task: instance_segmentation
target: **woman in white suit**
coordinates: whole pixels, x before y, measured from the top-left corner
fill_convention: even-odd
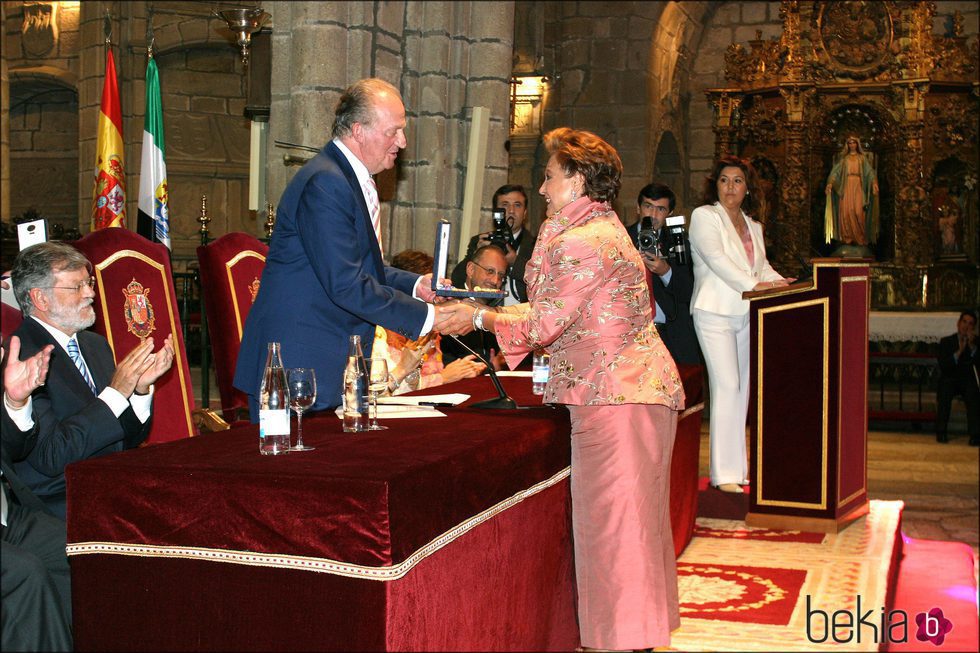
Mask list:
[[[693,210],[689,232],[695,279],[691,306],[695,330],[703,352],[708,374],[711,407],[710,418],[710,483],[725,492],[741,492],[747,476],[745,424],[747,415],[749,391],[749,302],[742,299],[742,292],[786,285],[794,279],[785,279],[772,268],[767,259],[761,224],[750,217],[758,194],[754,169],[747,161],[728,156],[716,162],[705,186],[705,205]]]

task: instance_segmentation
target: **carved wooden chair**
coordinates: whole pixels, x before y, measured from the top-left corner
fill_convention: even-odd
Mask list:
[[[145,338],[153,336],[157,350],[168,335],[173,335],[175,358],[172,368],[155,383],[152,424],[147,444],[158,443],[197,435],[193,414],[195,407],[190,372],[178,311],[169,252],[165,246],[154,243],[128,229],[110,228],[93,232],[74,244],[92,262],[97,294],[94,305],[97,319],[92,330],[107,337],[117,362]]]
[[[236,232],[227,234],[208,244],[198,247],[197,252],[199,262],[204,308],[207,318],[216,378],[225,419],[231,422],[248,416],[248,400],[245,394],[233,387],[233,379],[246,318],[256,297],[269,248],[256,238],[244,233]]]

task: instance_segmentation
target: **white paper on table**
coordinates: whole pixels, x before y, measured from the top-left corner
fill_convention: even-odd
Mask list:
[[[497,371],[496,373],[498,377],[516,377],[531,378],[534,372],[530,371],[512,371],[504,370],[502,371]]]
[[[417,405],[423,402],[427,403],[446,404],[458,405],[470,398],[470,395],[462,393],[454,393],[450,394],[426,395],[416,395],[410,396],[400,395],[378,398],[378,404],[413,404]]]
[[[433,407],[427,406],[417,406],[385,405],[381,403],[381,398],[379,398],[378,413],[378,419],[410,418],[445,417],[445,413],[443,413]],[[343,420],[343,408],[339,407],[334,411],[337,417]]]

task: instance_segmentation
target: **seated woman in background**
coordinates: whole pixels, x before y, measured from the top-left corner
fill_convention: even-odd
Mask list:
[[[372,352],[373,356],[387,358],[389,368],[389,393],[395,395],[436,386],[480,375],[486,366],[475,360],[475,356],[471,355],[458,359],[447,365],[443,365],[439,334],[434,331],[414,341],[410,341],[400,334],[377,327]],[[433,259],[427,253],[417,250],[406,250],[392,257],[392,266],[419,274],[425,274],[432,271]]]

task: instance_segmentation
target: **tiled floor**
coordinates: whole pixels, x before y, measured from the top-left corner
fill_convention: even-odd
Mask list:
[[[980,554],[980,448],[969,446],[965,433],[950,433],[951,442],[944,444],[936,443],[934,432],[870,431],[868,441],[868,474],[869,494],[871,499],[901,500],[905,502],[902,531],[913,538],[964,542],[973,548],[975,555]],[[708,427],[705,423],[702,433],[700,474],[705,477],[708,472]]]

